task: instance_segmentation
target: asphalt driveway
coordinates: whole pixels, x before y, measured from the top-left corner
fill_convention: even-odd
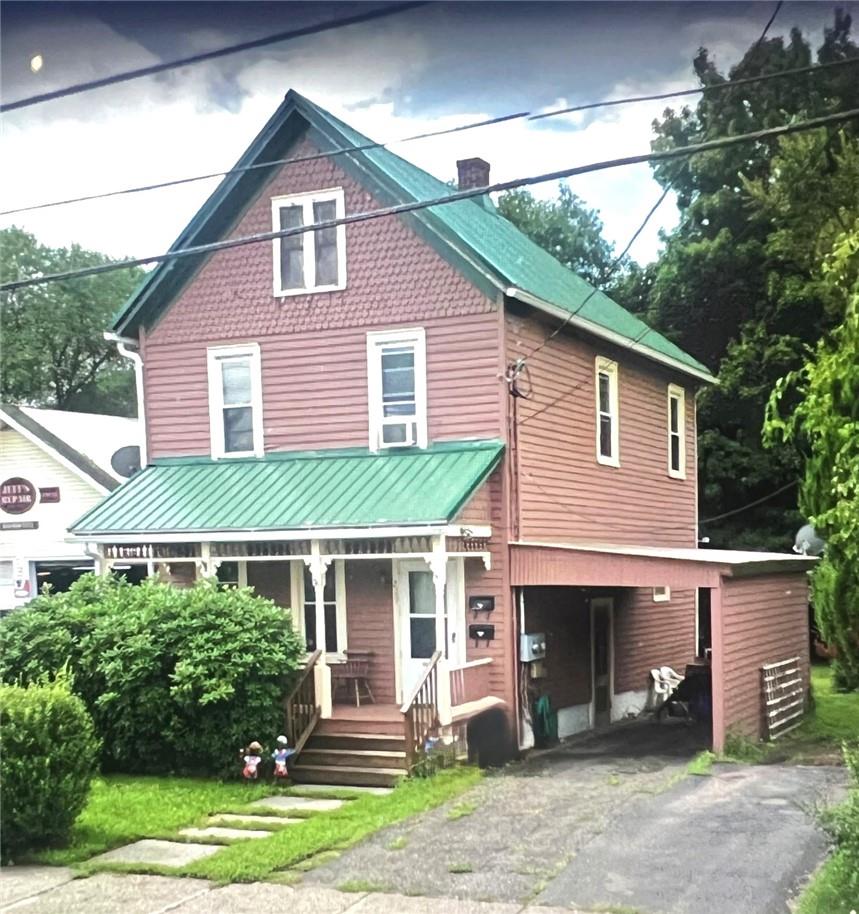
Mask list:
[[[706,742],[707,734],[674,720],[660,724],[638,722],[579,739],[487,777],[478,787],[454,803],[382,832],[304,875],[304,883],[335,887],[352,885],[375,891],[591,909],[621,908],[656,914],[783,914],[788,911],[788,900],[826,854],[829,844],[817,824],[817,810],[837,799],[846,779],[841,768],[719,765],[708,778],[687,775],[686,764]]]

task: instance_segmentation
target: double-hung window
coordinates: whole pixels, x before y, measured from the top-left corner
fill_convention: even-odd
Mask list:
[[[596,455],[598,463],[614,466],[620,466],[619,447],[619,411],[618,366],[616,362],[598,356],[595,365],[596,397]]]
[[[304,293],[345,289],[345,226],[339,225],[285,236],[273,239],[274,275],[274,296],[283,296]],[[272,231],[295,229],[341,218],[346,214],[342,187],[309,193],[272,198]]]
[[[325,616],[325,650],[329,653],[343,653],[347,646],[345,587],[345,568],[342,560],[335,560],[327,569],[323,594],[323,604]],[[299,570],[298,575],[293,577],[294,597],[295,604],[301,606],[301,617],[300,622],[304,635],[307,652],[312,652],[317,649],[316,638],[316,613],[315,590],[310,569],[302,563],[303,568],[296,563]]]
[[[685,479],[686,471],[685,438],[684,430],[685,410],[685,393],[684,389],[675,385],[669,385],[667,398],[668,414],[668,475],[675,478]]]
[[[213,347],[208,350],[208,368],[211,452],[213,457],[263,456],[262,400],[261,383],[260,352],[257,343],[237,346]]]
[[[367,333],[370,450],[377,450],[384,447],[427,446],[426,363],[425,333],[422,327],[413,329]]]

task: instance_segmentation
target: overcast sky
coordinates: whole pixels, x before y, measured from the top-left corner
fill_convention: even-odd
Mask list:
[[[227,168],[237,159],[291,87],[296,89],[377,141],[507,113],[694,86],[691,62],[699,45],[708,47],[721,67],[730,68],[757,37],[775,7],[774,2],[699,2],[437,3],[382,19],[42,104],[2,116],[1,209]],[[2,3],[2,92],[4,102],[73,83],[357,12],[363,3],[176,3],[166,2]],[[392,148],[445,181],[455,176],[455,159],[479,155],[491,163],[493,180],[503,180],[649,150],[652,119],[660,115],[666,103],[645,103],[532,123],[514,122]],[[171,243],[217,182],[208,182],[3,218],[0,225],[18,224],[51,245],[80,244],[115,256],[156,254]],[[622,247],[661,191],[645,165],[574,178],[571,188],[602,215],[608,239]],[[833,18],[834,3],[785,3],[769,35],[784,35],[799,25],[816,47]],[[659,248],[658,229],[675,225],[676,209],[668,200],[631,252],[642,263],[654,258]],[[41,54],[45,65],[34,75],[29,61]],[[858,22],[859,3],[842,3]],[[534,193],[553,196],[558,187],[545,185]]]

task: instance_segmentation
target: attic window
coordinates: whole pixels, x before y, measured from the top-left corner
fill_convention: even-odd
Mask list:
[[[345,289],[345,226],[340,225],[273,239],[274,296],[282,296]],[[302,194],[276,197],[272,199],[272,231],[279,231],[299,228],[342,218],[345,214],[344,193],[342,187]]]

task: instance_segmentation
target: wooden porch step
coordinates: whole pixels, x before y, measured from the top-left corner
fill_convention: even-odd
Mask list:
[[[329,749],[322,749],[312,748],[308,746],[301,752],[300,761],[302,765],[319,766],[329,766],[363,768],[399,768],[406,769],[406,751],[375,750]]]
[[[367,734],[377,736],[399,736],[404,734],[404,722],[402,718],[398,720],[384,719],[375,720],[367,718],[336,717],[323,719],[319,721],[313,735],[342,735]]]
[[[318,783],[347,786],[374,786],[393,787],[406,775],[405,770],[400,768],[368,768],[353,766],[334,766],[298,764],[289,767],[291,778],[297,783]]]
[[[320,733],[317,726],[306,746],[305,751],[321,749],[336,749],[366,751],[405,751],[405,737],[403,729],[398,735],[389,734],[359,733]]]

